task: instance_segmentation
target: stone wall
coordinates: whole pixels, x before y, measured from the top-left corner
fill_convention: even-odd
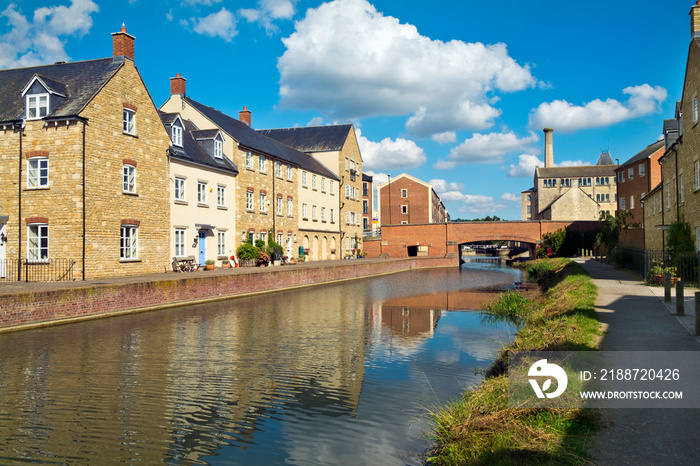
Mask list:
[[[93,318],[112,316],[128,312],[139,312],[258,293],[379,275],[423,268],[454,266],[456,261],[432,258],[415,258],[402,260],[372,260],[360,259],[349,261],[340,261],[316,266],[309,265],[257,268],[246,270],[186,274],[168,274],[152,280],[104,285],[80,286],[63,289],[3,294],[0,298],[0,332]]]

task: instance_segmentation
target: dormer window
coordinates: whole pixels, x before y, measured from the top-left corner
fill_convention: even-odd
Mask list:
[[[183,137],[182,129],[181,127],[174,124],[172,127],[172,133],[171,135],[173,144],[179,147],[182,147]]]
[[[223,157],[223,143],[220,139],[215,139],[214,142],[214,153],[215,157],[219,159]]]
[[[49,105],[49,94],[48,93],[42,94],[27,95],[26,99],[27,119],[37,119],[42,118],[48,115]]]

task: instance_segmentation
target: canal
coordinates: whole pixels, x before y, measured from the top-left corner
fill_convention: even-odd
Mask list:
[[[470,263],[458,268],[421,270],[304,289],[0,335],[0,464],[243,464],[421,464],[424,457],[430,425],[426,414],[481,380],[474,370],[488,367],[499,347],[511,339],[514,329],[505,323],[486,323],[474,309],[494,294],[484,289],[507,286],[522,279],[516,270],[489,263]]]

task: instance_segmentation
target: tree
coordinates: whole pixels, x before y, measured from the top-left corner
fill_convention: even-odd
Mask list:
[[[667,247],[672,258],[679,254],[694,252],[695,246],[690,225],[689,225],[682,216],[681,219],[677,220],[670,224],[667,235]]]
[[[620,211],[615,217],[607,212],[601,212],[600,219],[602,225],[596,236],[596,247],[601,247],[603,244],[609,252],[615,249],[619,242],[620,231],[629,227],[627,223],[631,215],[630,211]]]

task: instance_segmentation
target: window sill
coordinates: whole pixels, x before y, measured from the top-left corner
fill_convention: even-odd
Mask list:
[[[293,183],[293,180],[292,179],[288,179],[285,181],[292,183]]]
[[[133,192],[123,191],[123,194],[129,196],[138,197],[139,195],[137,193]]]
[[[306,218],[302,218],[303,221],[307,221],[310,219]]]
[[[259,214],[262,215],[267,215],[269,214],[265,211],[260,211]]]
[[[49,259],[45,259],[43,260],[27,260],[26,264],[31,265],[49,265],[50,263]]]
[[[217,206],[217,209],[220,210],[228,210],[228,207],[224,206]]]
[[[126,132],[123,132],[123,135],[131,137],[136,139],[140,138],[135,134],[130,133]]]
[[[174,204],[179,205],[188,205],[188,203],[187,201],[179,200],[175,199],[177,200],[174,200]]]
[[[197,206],[203,208],[209,208],[209,205],[208,204],[198,203]]]
[[[120,263],[138,263],[143,262],[139,259],[120,259]]]
[[[318,220],[317,219],[313,219],[312,222],[316,222],[317,224]]]
[[[38,186],[36,187],[28,187],[24,188],[24,191],[31,191],[44,190],[48,190],[49,188],[49,186]]]

